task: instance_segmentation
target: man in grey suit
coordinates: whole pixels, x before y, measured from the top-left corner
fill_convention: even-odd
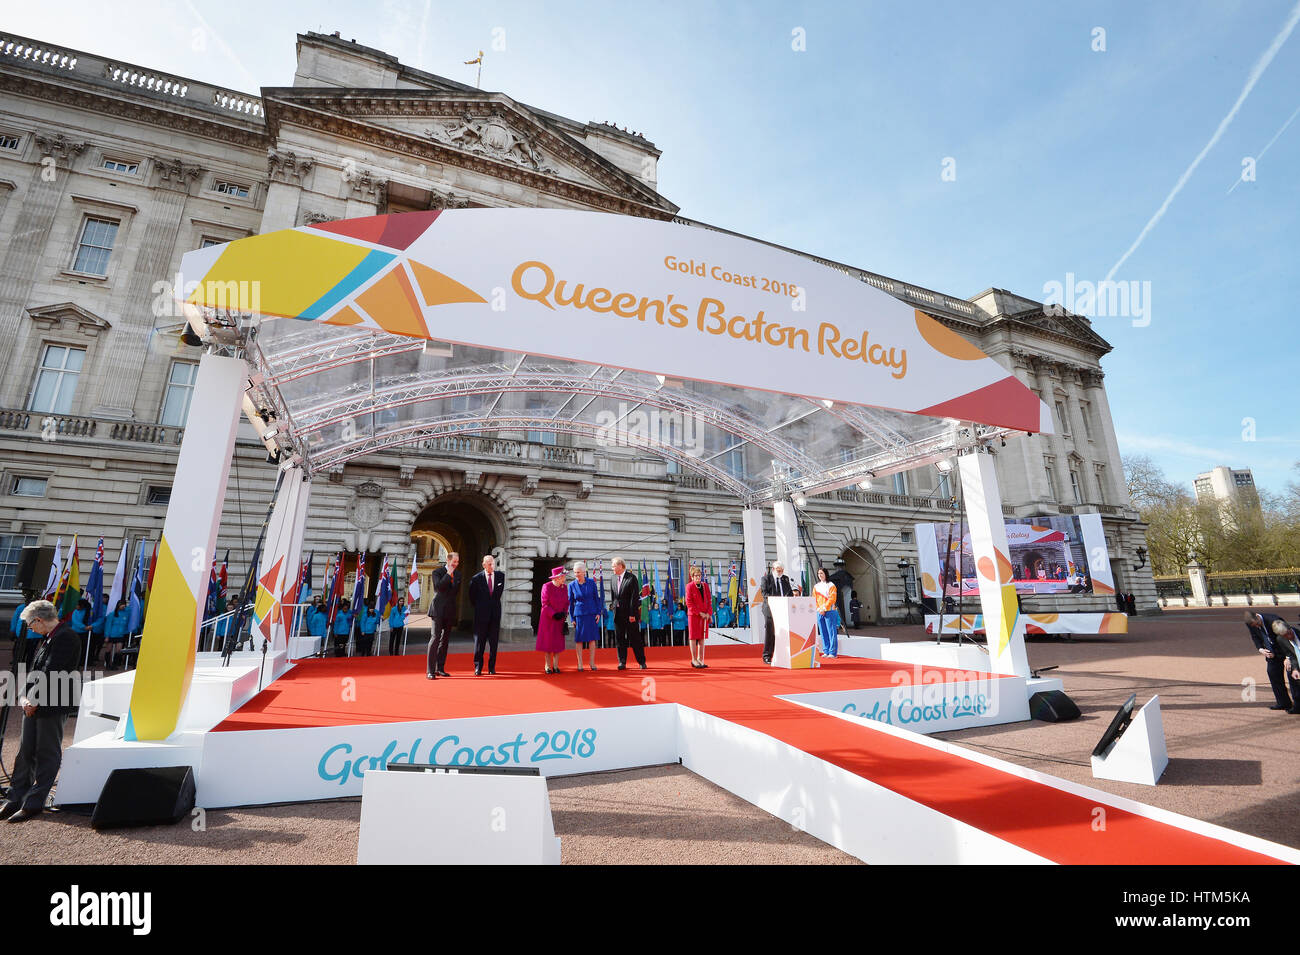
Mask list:
[[[445,668],[451,628],[455,627],[459,592],[461,580],[458,572],[459,554],[451,552],[444,566],[435,570],[432,576],[433,594],[430,607],[431,635],[427,648],[426,677],[430,679],[449,676]]]

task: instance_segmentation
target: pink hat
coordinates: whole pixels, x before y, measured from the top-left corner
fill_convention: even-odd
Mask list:
[[[565,575],[566,570],[564,566],[554,567],[551,573],[551,577],[560,576]]]

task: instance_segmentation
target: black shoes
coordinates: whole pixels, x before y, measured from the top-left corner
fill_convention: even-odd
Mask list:
[[[430,680],[434,680],[436,678],[434,674],[430,673],[426,673],[426,679]]]
[[[17,823],[29,820],[41,814],[42,810],[38,809],[20,809],[5,820],[9,823]]]
[[[449,673],[442,669],[436,671],[437,676],[442,677],[449,677]]]
[[[626,668],[626,663],[620,662],[618,665],[617,669],[620,670],[625,670]]]
[[[771,661],[771,657],[765,655],[762,659],[762,663],[770,665]]]
[[[1269,707],[1270,710],[1285,710],[1289,709],[1289,707],[1279,704],[1274,704]]]
[[[493,667],[489,667],[489,675],[496,675],[495,668]]]
[[[476,665],[474,671],[474,676],[482,676],[482,665]]]
[[[640,663],[639,666],[641,670],[645,670],[648,668],[646,663]]]
[[[20,806],[16,804],[6,804],[0,811],[0,820],[6,820],[20,811]]]

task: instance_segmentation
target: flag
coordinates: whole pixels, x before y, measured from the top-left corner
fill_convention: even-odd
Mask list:
[[[649,623],[649,614],[651,607],[653,588],[652,584],[648,581],[644,559],[639,560],[640,576],[642,583],[641,592],[640,611],[642,620],[648,627]]]
[[[675,594],[673,585],[672,570],[672,562],[670,557],[667,563],[666,580],[665,595],[668,602],[669,609],[672,610],[675,606]]]
[[[216,614],[216,605],[220,590],[215,553],[211,565],[203,615],[205,620]]]
[[[222,562],[218,577],[219,585],[219,597],[223,602],[227,599],[228,593],[228,567],[229,549],[227,549]]]
[[[56,546],[45,589],[42,595],[43,599],[53,601],[61,578],[62,566],[61,537],[56,540]]]
[[[157,564],[157,560],[159,547],[155,543],[150,561],[145,587],[143,605],[143,611],[146,616]]]
[[[333,569],[326,588],[327,613],[329,627],[331,631],[343,594],[342,553],[339,553],[333,562]]]
[[[599,589],[601,597],[601,603],[602,609],[609,606],[609,599],[605,583],[603,579],[603,558],[596,562],[596,568],[595,575],[599,583]],[[604,618],[602,614],[602,628]]]
[[[471,65],[482,64],[484,55],[484,51],[480,50],[477,57],[468,61],[464,61],[464,65]]]
[[[121,553],[117,563],[109,597],[108,609],[110,613],[115,611],[120,600],[127,596],[126,589],[126,575],[129,561],[128,552],[128,541],[124,538]]]
[[[390,574],[389,558],[385,555],[382,565],[376,600],[376,608],[381,617],[386,614],[393,596]]]
[[[739,584],[738,567],[736,562],[731,562],[729,570],[728,593],[728,598],[733,615],[737,610],[737,604],[739,592]]]
[[[364,565],[364,555],[358,552],[357,564],[357,568],[353,592],[351,602],[352,609],[355,610],[363,603],[366,595],[367,585],[367,580]]]
[[[418,605],[421,594],[421,590],[415,549],[413,546],[406,599],[408,610],[413,608],[418,609]]]
[[[145,551],[142,543],[138,556],[128,595],[128,632],[135,633],[142,627],[144,615],[144,603],[147,571],[145,565]]]
[[[103,569],[104,546],[102,537],[98,539],[95,559],[86,588],[91,605],[91,612],[90,621],[104,616]]]
[[[77,538],[74,534],[73,542],[67,565],[60,579],[54,603],[62,619],[68,619],[76,608],[77,604],[81,597]]]

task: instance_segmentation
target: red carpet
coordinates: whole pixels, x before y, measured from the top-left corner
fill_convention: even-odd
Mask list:
[[[540,652],[509,652],[499,655],[497,675],[474,678],[469,654],[449,656],[450,679],[425,680],[423,656],[312,660],[302,662],[214,729],[229,731],[460,718],[676,702],[762,732],[929,807],[1056,862],[1076,864],[1276,864],[1274,859],[1113,807],[1107,807],[1105,831],[1093,831],[1096,802],[775,698],[784,694],[889,686],[899,663],[843,658],[827,662],[821,670],[789,671],[765,666],[754,647],[709,647],[706,670],[691,669],[685,648],[649,648],[649,670],[641,671],[634,662],[619,672],[614,650],[598,651],[598,672],[576,672],[572,652],[562,657],[563,674],[545,676]],[[344,703],[345,689],[354,699]]]

